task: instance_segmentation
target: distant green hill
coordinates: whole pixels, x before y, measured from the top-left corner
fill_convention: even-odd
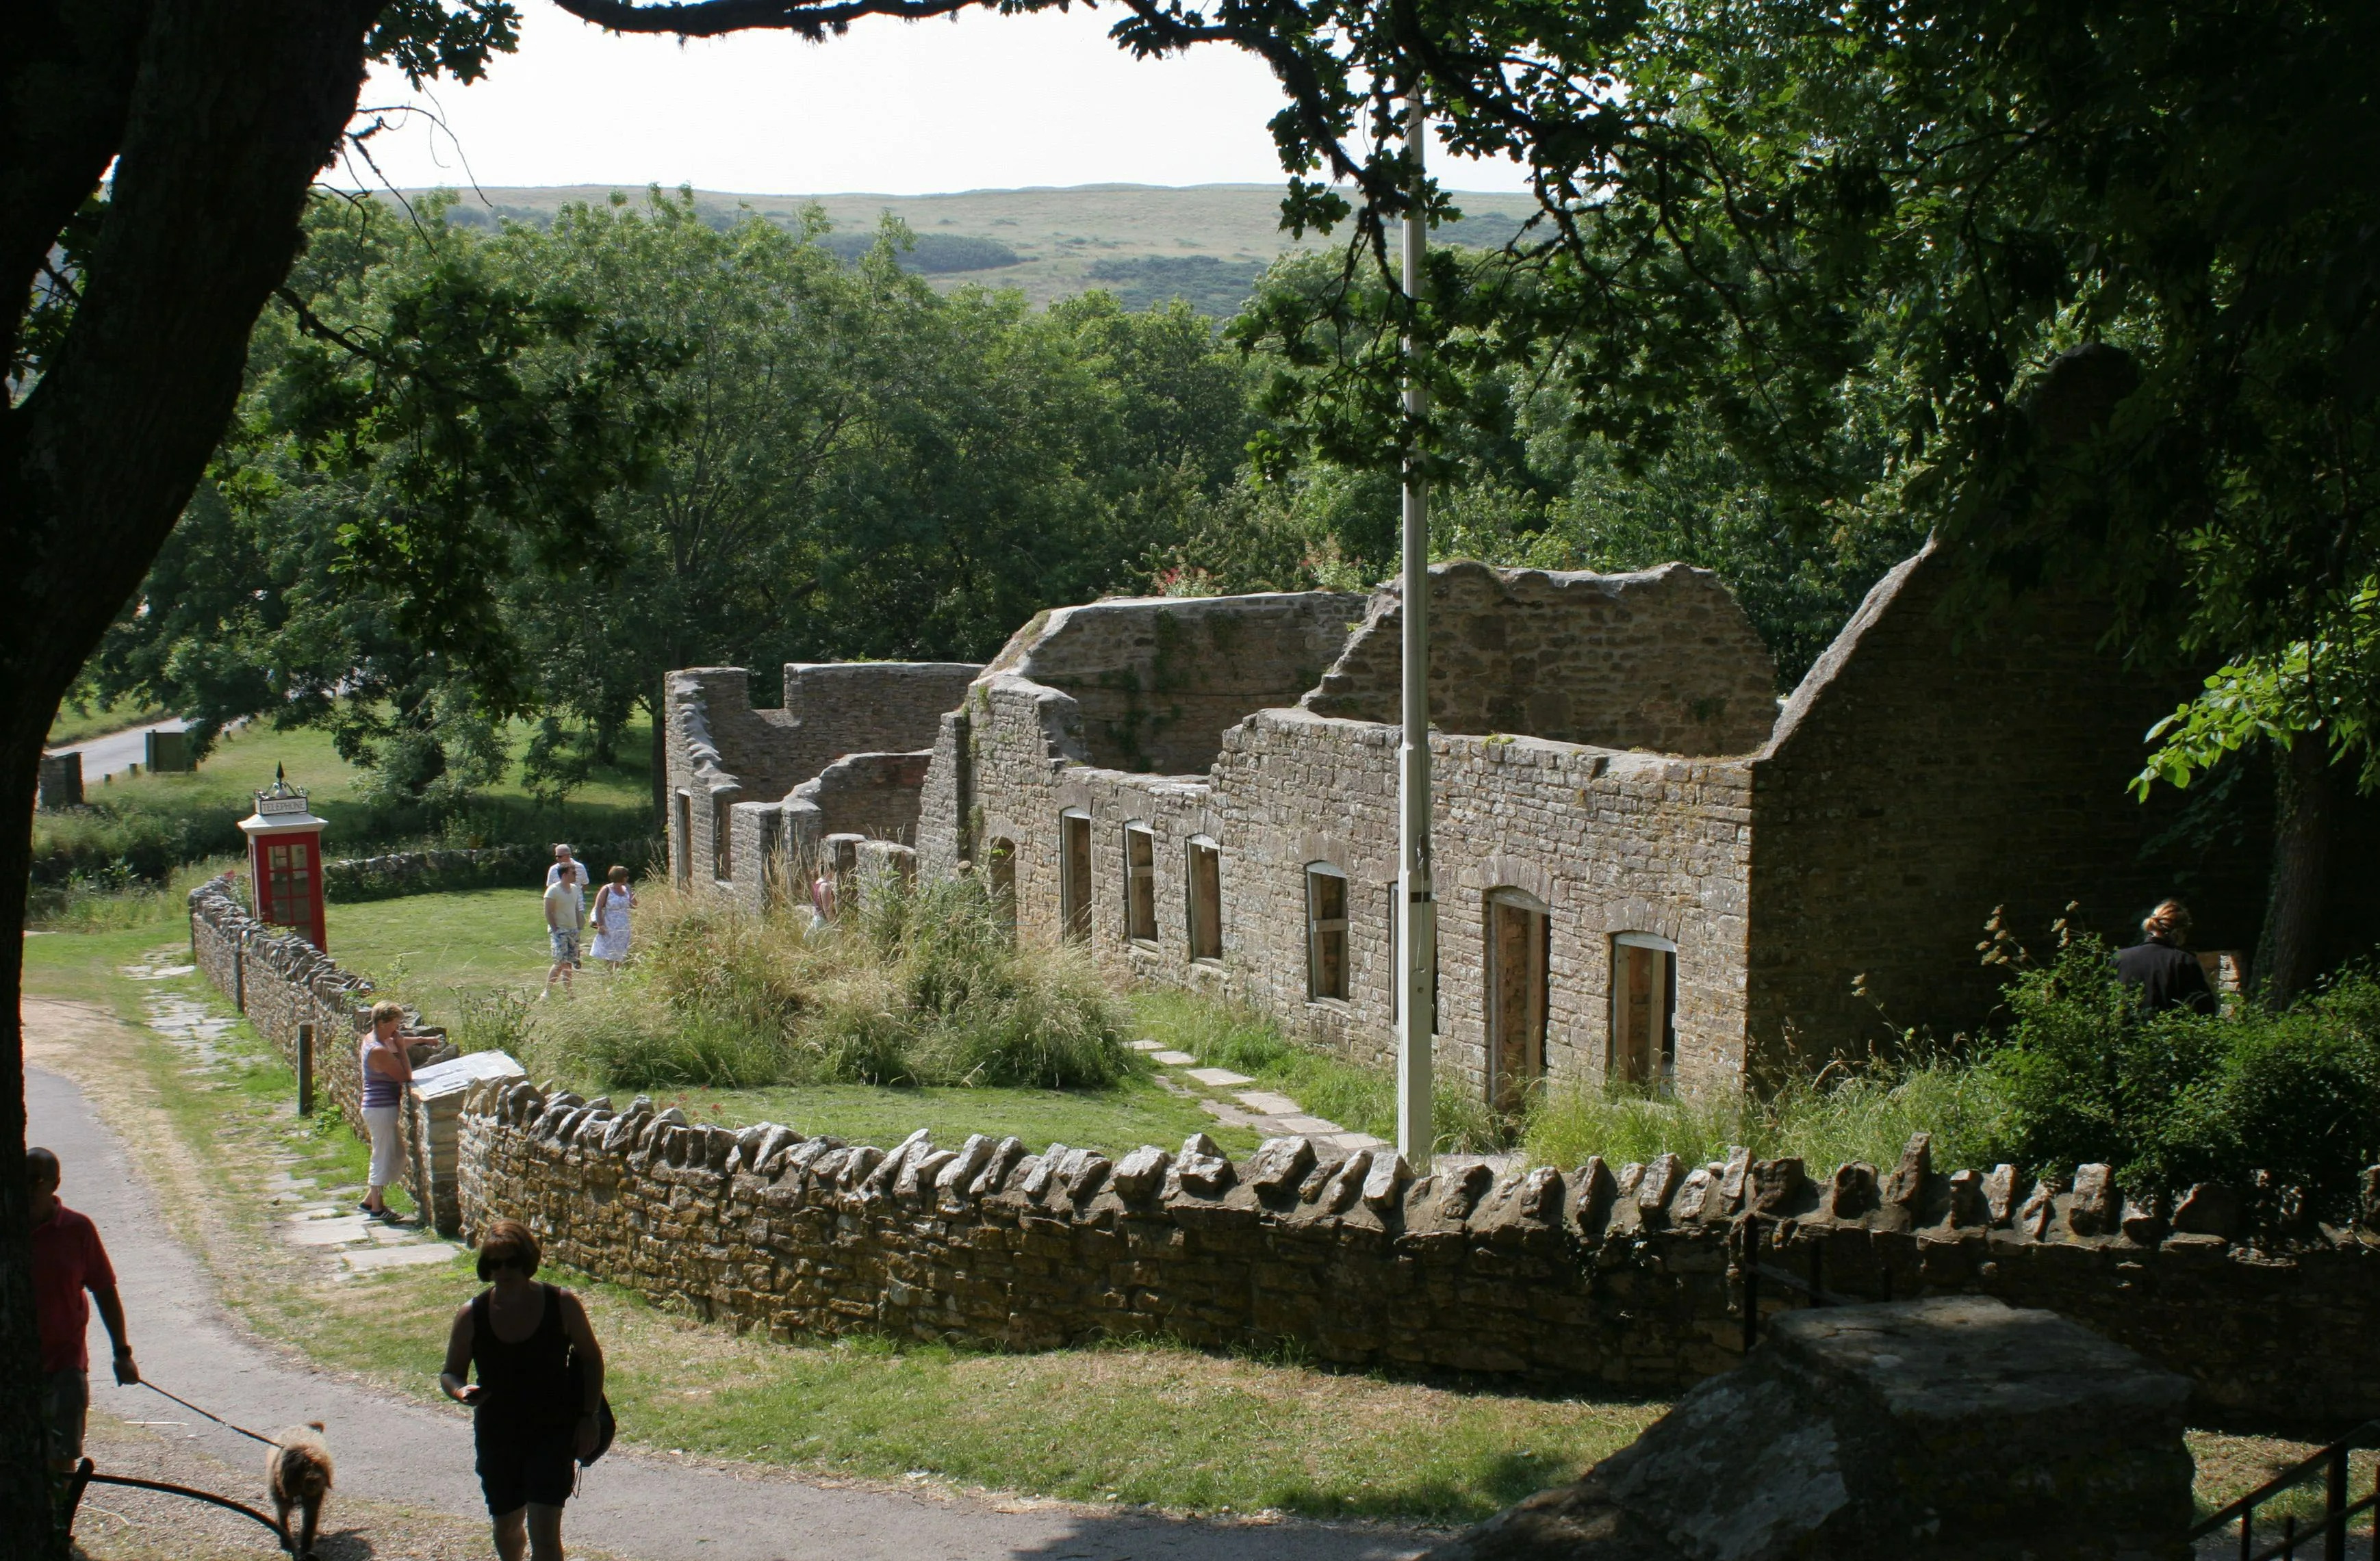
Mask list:
[[[798,222],[803,206],[815,200],[835,226],[828,246],[849,255],[864,250],[882,212],[901,217],[918,237],[907,263],[945,287],[973,284],[1017,288],[1038,305],[1100,286],[1114,292],[1131,308],[1153,307],[1177,296],[1217,318],[1235,312],[1264,266],[1294,246],[1278,225],[1281,188],[1273,185],[1095,186],[974,191],[917,197],[847,194],[813,197],[695,191],[698,208],[716,222],[731,222],[745,209],[788,226]],[[543,223],[565,202],[607,200],[611,187],[490,188],[463,194],[452,220],[492,226],[505,220]],[[1473,193],[1455,198],[1466,220],[1438,234],[1440,241],[1484,245],[1501,244],[1535,208],[1527,195]],[[627,187],[623,193],[641,200],[644,190]]]

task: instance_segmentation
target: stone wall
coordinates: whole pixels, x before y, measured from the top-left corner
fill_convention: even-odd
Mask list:
[[[2097,645],[2108,621],[2102,608],[2048,595],[2027,599],[1985,632],[1949,619],[1956,563],[1930,549],[1888,575],[1794,694],[1769,745],[1753,764],[1749,1025],[1754,1043],[1779,1074],[1810,1053],[1839,1053],[1863,1039],[1888,1040],[1888,1026],[1930,1025],[1941,1036],[1979,1023],[1996,1001],[1998,972],[1979,964],[1974,950],[1994,907],[2007,905],[2009,928],[2037,950],[2050,945],[2049,926],[2070,901],[2081,902],[2081,925],[2129,944],[2142,915],[2164,895],[2184,887],[2197,917],[2196,947],[2252,949],[2262,912],[2265,841],[2253,832],[2189,862],[2148,849],[2186,799],[2162,787],[2144,807],[2126,789],[2146,754],[2140,736],[2189,691],[2172,682],[2132,675]],[[1861,975],[1874,1003],[1852,991]]]
[[[2064,1184],[2021,1185],[2009,1168],[1936,1174],[1920,1138],[1888,1176],[1856,1165],[1813,1183],[1795,1161],[1586,1166],[1499,1176],[1476,1163],[1416,1180],[1392,1153],[1318,1156],[1305,1139],[1275,1140],[1238,1165],[1196,1136],[1177,1156],[1147,1146],[1117,1160],[1057,1144],[1032,1156],[1014,1138],[937,1148],[921,1131],[888,1153],[762,1123],[730,1132],[636,1102],[626,1113],[522,1083],[489,1083],[465,1096],[460,1136],[461,1211],[468,1232],[506,1216],[529,1221],[554,1259],[709,1317],[786,1336],[865,1330],[990,1348],[1038,1349],[1117,1335],[1160,1334],[1203,1347],[1299,1346],[1344,1366],[1512,1373],[1630,1392],[1671,1393],[1739,1360],[1744,1231],[1765,1265],[1822,1276],[1826,1289],[1856,1300],[1973,1292],[2060,1313],[2192,1379],[2200,1424],[2338,1424],[2380,1412],[2380,1253],[2357,1232],[2264,1230],[2265,1248],[2235,1243],[2256,1223],[2211,1193],[2195,1197],[2169,1222],[2131,1207],[2095,1166]],[[1764,1311],[1793,1304],[1774,1280],[1760,1290]]]
[[[1348,632],[1363,611],[1363,598],[1342,593],[1260,593],[1229,598],[1112,599],[1055,610],[1034,620],[1014,637],[988,670],[1012,673],[1071,697],[1076,708],[1073,728],[1086,763],[1133,772],[1183,774],[1202,770],[1212,761],[1225,728],[1257,709],[1292,704],[1315,684],[1346,643]]]
[[[238,898],[228,876],[202,883],[188,898],[193,962],[294,1069],[298,1065],[299,1025],[313,1025],[315,1089],[334,1101],[356,1131],[364,1131],[360,1112],[359,1045],[375,993],[370,979],[345,970],[298,935],[259,922]]]
[[[738,897],[758,905],[770,846],[783,841],[783,812],[739,813],[739,805],[772,809],[795,787],[846,754],[918,752],[932,744],[941,714],[956,706],[980,668],[971,663],[789,663],[784,670],[785,705],[774,709],[754,709],[745,668],[698,668],[668,674],[666,751],[669,856],[681,881],[737,884]],[[722,817],[729,822],[728,851],[720,853],[716,831]],[[717,872],[723,853],[729,872]]]
[[[1262,710],[1227,731],[1209,778],[1140,776],[1077,761],[1073,697],[1010,673],[982,680],[937,744],[919,834],[919,859],[930,871],[978,857],[990,841],[1010,842],[1020,933],[1045,942],[1062,938],[1061,815],[1078,811],[1091,819],[1089,950],[1116,974],[1221,992],[1275,1013],[1292,1032],[1354,1059],[1386,1066],[1392,1058],[1396,728],[1285,708]],[[1487,903],[1493,893],[1520,893],[1543,907],[1549,927],[1543,1071],[1556,1079],[1600,1080],[1610,1061],[1612,938],[1633,931],[1678,944],[1677,1080],[1687,1088],[1731,1086],[1741,1072],[1750,774],[1745,760],[1690,760],[1512,737],[1437,734],[1433,740],[1440,929],[1438,1066],[1446,1088],[1488,1091]],[[1305,902],[1308,864],[1326,863],[1348,877],[1348,981],[1345,999],[1310,998]],[[1195,837],[1220,841],[1221,959],[1194,962],[1187,940],[1188,845]],[[1155,939],[1132,938],[1123,914],[1125,827],[1147,827],[1154,837]]]
[[[1510,733],[1589,745],[1691,756],[1748,753],[1767,741],[1776,716],[1774,663],[1752,624],[1714,572],[1677,563],[1641,573],[1615,575],[1499,569],[1463,561],[1431,566],[1431,720],[1440,730],[1469,734]],[[1402,719],[1402,610],[1397,587],[1387,586],[1374,596],[1363,623],[1305,706],[1316,713],[1394,725]]]
[[[832,763],[813,779],[795,788],[786,804],[790,841],[797,853],[833,833],[846,833],[907,843],[915,841],[929,753],[866,753],[850,755]]]

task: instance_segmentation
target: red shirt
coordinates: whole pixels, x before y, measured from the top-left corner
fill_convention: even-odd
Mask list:
[[[32,1268],[42,1373],[89,1368],[86,1337],[89,1311],[86,1289],[113,1289],[117,1281],[94,1225],[88,1217],[61,1204],[56,1204],[52,1217],[32,1227]]]

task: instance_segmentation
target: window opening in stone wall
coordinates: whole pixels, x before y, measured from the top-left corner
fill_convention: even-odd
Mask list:
[[[720,881],[732,881],[734,874],[732,838],[731,833],[733,799],[731,794],[722,794],[713,798],[713,877]]]
[[[1348,907],[1347,878],[1338,867],[1323,863],[1309,864],[1305,870],[1308,930],[1309,998],[1315,1000],[1345,1000],[1348,995]]]
[[[1607,1060],[1607,1075],[1619,1082],[1666,1088],[1675,1081],[1676,950],[1674,943],[1655,935],[1631,932],[1617,935],[1613,941],[1613,993],[1612,1044]]]
[[[693,851],[691,796],[681,790],[675,794],[676,877],[680,888],[690,887],[692,880],[692,864]]]
[[[1123,830],[1125,874],[1125,935],[1132,940],[1154,943],[1158,937],[1154,877],[1154,835],[1147,825],[1135,822],[1126,824]]]
[[[1014,841],[1006,838],[994,838],[988,842],[985,853],[989,889],[996,914],[1010,933],[1014,935],[1016,926],[1016,858]]]
[[[1190,959],[1220,962],[1221,957],[1220,866],[1220,846],[1208,837],[1197,836],[1189,841],[1186,853],[1187,877],[1186,924]]]
[[[1075,941],[1088,941],[1091,929],[1091,821],[1087,813],[1071,809],[1061,817],[1061,908],[1063,938]]]
[[[1488,1011],[1489,1104],[1499,1111],[1516,1112],[1525,1107],[1530,1090],[1544,1077],[1548,981],[1549,917],[1542,902],[1521,889],[1501,889],[1490,891],[1486,900]]]

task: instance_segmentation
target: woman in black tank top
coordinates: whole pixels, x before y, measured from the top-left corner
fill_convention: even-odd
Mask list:
[[[478,1269],[492,1286],[460,1310],[454,1320],[441,1385],[449,1397],[474,1409],[477,1465],[503,1561],[521,1561],[525,1549],[538,1561],[563,1561],[560,1529],[563,1504],[575,1489],[576,1461],[597,1451],[603,1359],[579,1301],[566,1290],[531,1279],[540,1257],[534,1235],[516,1220],[495,1222],[482,1240]],[[475,1371],[478,1381],[466,1386],[466,1373]]]

